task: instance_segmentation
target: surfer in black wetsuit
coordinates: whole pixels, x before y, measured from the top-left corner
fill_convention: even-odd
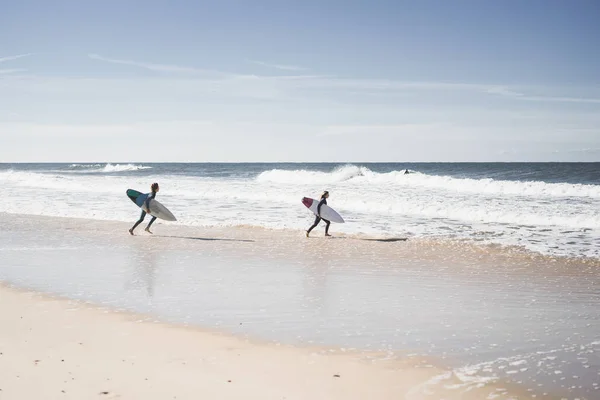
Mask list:
[[[149,193],[144,203],[146,209],[149,209],[150,200],[155,198],[158,191],[159,191],[159,187],[158,183],[153,183],[151,186],[151,193]],[[134,235],[134,229],[144,220],[146,215],[146,211],[142,208],[141,215],[139,219],[129,231],[130,235]],[[149,223],[145,229],[145,231],[151,234],[150,227],[156,219],[157,217],[153,216]]]
[[[325,236],[332,236],[328,234],[329,227],[331,222],[325,219],[324,219],[320,216],[320,212],[322,205],[327,204],[327,203],[326,199],[330,196],[328,191],[324,191],[322,195],[319,203],[317,209],[317,215],[313,224],[306,232],[306,237],[309,237],[310,232],[318,225],[321,220],[325,221],[326,223],[325,232]]]

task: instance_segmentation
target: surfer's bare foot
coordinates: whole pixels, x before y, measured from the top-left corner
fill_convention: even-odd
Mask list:
[[[307,230],[306,232],[306,236],[308,239],[309,235],[309,233]]]
[[[145,228],[145,231],[151,234],[152,234],[154,233],[150,231],[149,228]]]
[[[333,236],[331,235],[327,233],[326,232],[325,236]]]
[[[132,236],[133,234],[134,236],[133,229],[130,229],[129,232]]]

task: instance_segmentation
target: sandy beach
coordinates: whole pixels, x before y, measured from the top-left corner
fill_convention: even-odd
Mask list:
[[[598,387],[598,265],[593,261],[549,258],[522,251],[456,243],[349,236],[304,238],[302,232],[251,228],[194,228],[156,223],[154,236],[144,233],[131,237],[127,232],[127,223],[0,214],[0,278],[6,285],[0,289],[0,399],[74,398],[177,399],[207,398],[314,399],[483,399],[570,398],[593,399]]]
[[[3,287],[0,292],[2,333],[0,337],[0,367],[1,385],[0,399],[104,398],[185,399],[205,398],[324,399],[397,398],[435,373],[432,369],[415,368],[416,360],[383,365],[374,365],[357,355],[330,354],[326,351],[260,344],[219,334],[139,320],[132,315],[104,311],[63,299],[54,299],[30,292],[17,291]]]
[[[147,317],[105,310],[65,299],[58,299],[36,293],[1,287],[0,292],[0,322],[3,328],[0,335],[0,399],[89,399],[96,398],[119,399],[195,399],[199,398],[232,399],[246,398],[259,399],[422,399],[426,398],[475,399],[495,393],[505,393],[506,389],[487,387],[467,395],[458,395],[452,391],[432,393],[428,396],[419,391],[420,385],[443,372],[421,359],[409,357],[403,360],[373,362],[373,354],[318,348],[304,348],[255,342],[217,333],[149,321]]]

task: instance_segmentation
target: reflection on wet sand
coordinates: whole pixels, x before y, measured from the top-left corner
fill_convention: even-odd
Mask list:
[[[146,291],[150,302],[154,296],[154,290],[158,260],[160,254],[153,250],[145,243],[134,243],[132,256],[128,259],[130,263],[130,267],[133,272],[133,279],[128,286],[124,287],[127,289],[131,287],[144,287]]]

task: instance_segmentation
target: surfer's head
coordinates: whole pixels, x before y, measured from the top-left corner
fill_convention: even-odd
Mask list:
[[[328,191],[324,191],[321,197],[322,198],[327,198],[329,197],[329,193]]]
[[[159,187],[158,183],[153,183],[151,186],[151,190],[154,192],[158,192],[159,191]]]

